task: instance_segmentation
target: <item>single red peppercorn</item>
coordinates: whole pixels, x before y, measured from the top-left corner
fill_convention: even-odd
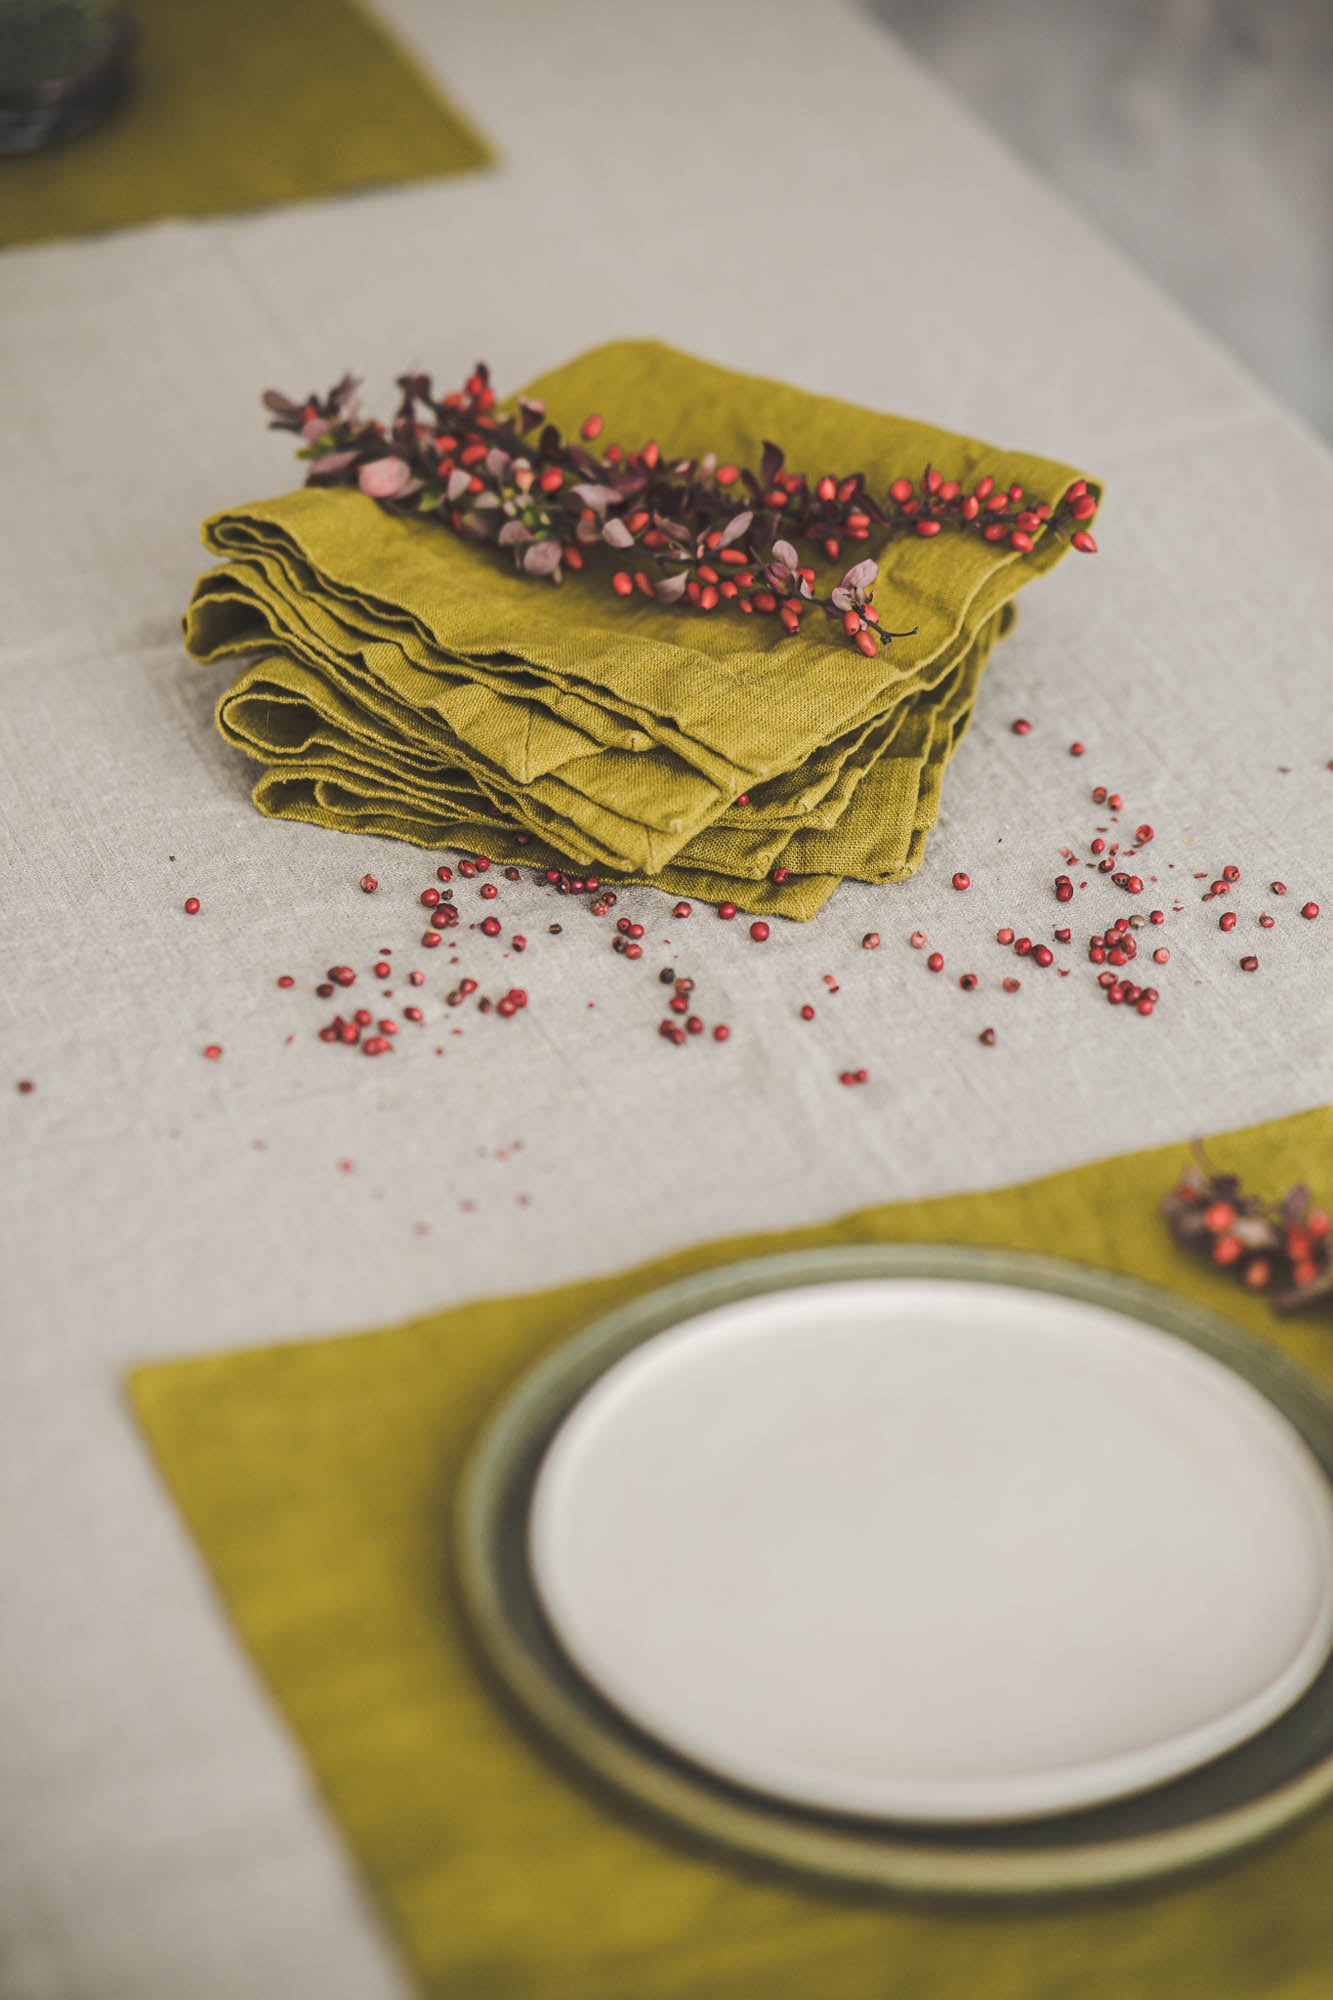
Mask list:
[[[927,933],[917,930],[910,935],[909,943],[913,949],[922,950],[928,941]]]
[[[1083,743],[1076,741],[1070,745],[1069,754],[1074,757],[1080,757],[1085,754],[1085,747]]]
[[[488,936],[498,936],[502,927],[498,919],[491,917],[484,919],[480,927],[483,933]]]
[[[962,892],[968,890],[971,885],[970,877],[966,872],[958,871],[952,875],[952,885],[955,890]]]
[[[636,943],[630,942],[625,949],[625,957],[632,959],[638,959],[642,957],[642,946]]]
[[[1222,871],[1223,878],[1229,883],[1234,883],[1240,879],[1240,870],[1238,866],[1231,864],[1224,867]]]
[[[980,1032],[978,1039],[981,1044],[988,1047],[995,1045],[997,1037],[994,1027],[987,1027]]]
[[[863,936],[861,943],[863,950],[875,950],[879,948],[881,941],[879,932],[870,931]]]
[[[816,1011],[813,1005],[806,1003],[800,1008],[800,1018],[807,1021],[814,1019],[816,1015]]]
[[[277,984],[279,988],[286,989],[293,987],[295,983],[294,978],[290,975],[282,975],[277,980]]]
[[[1027,718],[1018,718],[1011,725],[1011,732],[1019,736],[1025,736],[1031,732],[1032,724]]]
[[[1154,839],[1154,830],[1151,825],[1145,823],[1136,828],[1136,841],[1141,845],[1149,843]]]
[[[1254,955],[1246,955],[1239,960],[1240,967],[1248,972],[1259,969],[1259,958]]]
[[[728,1040],[731,1032],[729,1026],[725,1023],[718,1023],[713,1030],[713,1039],[720,1043]]]
[[[586,441],[592,441],[599,437],[603,429],[604,419],[600,414],[594,413],[586,417],[581,427],[581,436]]]
[[[1309,920],[1316,920],[1320,913],[1320,906],[1315,902],[1311,901],[1302,906],[1300,913],[1303,918]]]
[[[526,951],[527,945],[526,935],[516,934],[511,938],[511,948],[516,952],[521,953]]]
[[[751,923],[749,933],[752,939],[758,942],[766,941],[770,935],[770,926],[765,922],[761,920]]]
[[[943,955],[938,952],[933,952],[927,959],[928,969],[934,973],[942,972],[945,963]]]
[[[1026,956],[1033,951],[1033,941],[1025,936],[1014,939],[1013,949],[1016,955]]]
[[[442,937],[437,931],[429,930],[422,935],[421,943],[424,948],[431,949],[438,947],[442,942]]]
[[[1164,964],[1169,962],[1171,954],[1169,949],[1165,947],[1161,947],[1156,950],[1152,954],[1154,962],[1160,964]]]
[[[1048,967],[1053,963],[1054,955],[1050,948],[1044,945],[1037,945],[1032,954],[1034,960],[1039,966]]]
[[[694,1035],[702,1033],[705,1025],[701,1017],[691,1014],[686,1020],[685,1025],[687,1033]]]
[[[1162,925],[1165,921],[1165,912],[1159,909],[1149,912],[1149,921],[1155,925]]]
[[[185,913],[190,915],[197,914],[200,910],[201,906],[200,901],[197,897],[191,897],[186,899],[183,906]]]
[[[1279,881],[1275,881],[1270,884],[1270,888],[1273,893],[1277,895],[1282,896],[1287,893],[1287,888],[1285,884]]]
[[[1224,932],[1229,932],[1235,929],[1238,920],[1235,911],[1227,911],[1219,918],[1219,928]]]
[[[204,1048],[203,1053],[206,1059],[213,1061],[220,1059],[223,1053],[222,1045],[210,1044]]]
[[[729,902],[719,903],[717,914],[722,920],[733,920],[737,913],[737,909],[735,905]]]
[[[1001,945],[1006,946],[1013,943],[1015,934],[1012,928],[1005,926],[996,931],[996,941]]]
[[[420,893],[419,901],[423,907],[435,908],[441,901],[439,890],[432,888],[428,888]]]
[[[960,976],[958,983],[961,989],[965,991],[974,991],[978,984],[978,977],[974,974],[969,973]]]
[[[378,879],[371,874],[367,873],[360,880],[359,886],[364,893],[369,894],[373,893],[379,888]]]

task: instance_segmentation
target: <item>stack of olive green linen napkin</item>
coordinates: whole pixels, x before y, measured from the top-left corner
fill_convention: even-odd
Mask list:
[[[567,575],[559,588],[516,574],[503,556],[418,520],[392,516],[349,488],[305,488],[211,518],[203,539],[224,561],[199,580],[185,619],[186,646],[198,660],[253,655],[217,708],[222,735],[264,766],[254,797],[264,814],[624,880],[767,914],[809,918],[844,877],[891,883],[914,872],[937,816],[944,768],[968,724],[990,648],[1013,624],[1015,591],[1061,558],[1065,541],[1045,532],[1027,554],[962,533],[856,545],[856,557],[884,558],[876,600],[883,623],[912,633],[867,659],[820,617],[790,639],[769,619],[696,614],[610,593],[604,567]],[[757,466],[765,438],[778,442],[794,470],[864,471],[872,491],[931,465],[966,484],[986,475],[1054,504],[1077,470],[715,366],[653,342],[625,341],[598,348],[528,386],[568,434],[597,409],[610,436],[658,440],[675,456],[718,455]]]

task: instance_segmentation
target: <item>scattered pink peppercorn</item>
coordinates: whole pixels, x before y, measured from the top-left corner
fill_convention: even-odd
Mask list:
[[[213,1061],[220,1059],[223,1053],[222,1045],[210,1044],[204,1048],[203,1053],[206,1059]]]
[[[1284,896],[1287,892],[1287,887],[1283,882],[1275,881],[1270,884],[1270,888],[1273,893],[1279,896]]]
[[[1034,948],[1032,955],[1036,963],[1042,967],[1048,967],[1053,963],[1054,955],[1050,948],[1044,945],[1039,945]]]
[[[437,880],[443,883],[448,883],[452,881],[453,877],[453,872],[452,868],[446,865],[442,865],[436,870]]]
[[[483,933],[488,936],[498,936],[502,928],[498,919],[493,917],[485,918],[480,927]]]
[[[1161,947],[1154,951],[1152,955],[1154,962],[1161,964],[1168,963],[1171,955],[1169,948]]]
[[[865,934],[861,941],[862,950],[877,950],[880,946],[881,940],[879,932],[872,931]]]
[[[988,1047],[994,1046],[997,1040],[996,1031],[993,1027],[987,1027],[980,1032],[978,1039],[981,1044]]]
[[[364,893],[371,894],[377,890],[379,885],[377,878],[367,872],[360,880],[359,886]]]
[[[713,1030],[713,1039],[720,1043],[729,1039],[730,1029],[726,1023],[717,1023]]]
[[[1076,741],[1070,745],[1069,750],[1070,757],[1080,757],[1085,754],[1085,747],[1083,743]]]
[[[440,903],[440,892],[434,888],[428,888],[420,893],[419,901],[423,907],[434,908]]]
[[[686,901],[680,901],[673,907],[672,916],[677,919],[688,919],[692,913],[692,905]]]
[[[1224,932],[1232,932],[1235,928],[1238,920],[1235,911],[1227,911],[1219,918],[1219,928]]]
[[[758,920],[751,924],[749,930],[750,937],[757,942],[764,942],[770,937],[770,926],[765,922]]]
[[[945,960],[942,954],[934,951],[927,959],[928,969],[934,973],[938,973],[944,969]]]
[[[1013,944],[1015,933],[1011,927],[1005,926],[996,931],[996,940],[1000,945],[1007,946]]]
[[[813,1005],[806,1003],[800,1009],[800,1018],[807,1021],[815,1019],[816,1011]]]
[[[961,892],[967,891],[971,885],[971,879],[969,875],[961,870],[952,875],[952,885],[955,890]]]
[[[1223,878],[1229,883],[1234,883],[1240,879],[1240,870],[1238,866],[1231,864],[1224,867],[1222,871]]]
[[[1316,920],[1320,913],[1320,906],[1315,902],[1311,901],[1302,906],[1300,913],[1303,918],[1309,920]]]
[[[482,885],[480,892],[482,898],[488,900],[494,900],[498,895],[498,889],[496,884],[492,883],[487,883]]]
[[[1260,963],[1256,955],[1248,955],[1241,958],[1239,962],[1242,970],[1251,971],[1258,969]]]
[[[965,991],[975,990],[978,984],[977,974],[968,973],[960,976],[958,983],[961,989]]]
[[[281,975],[277,980],[278,987],[284,989],[289,989],[293,987],[295,983],[293,976],[289,975]]]
[[[1018,979],[1011,976],[1006,976],[1002,982],[1003,990],[1007,993],[1013,993],[1020,990],[1021,983]]]
[[[729,902],[719,904],[717,915],[724,920],[733,920],[737,913],[737,909],[735,905]]]
[[[201,907],[200,900],[196,897],[191,896],[185,900],[183,907],[186,914],[193,915],[199,913]]]
[[[927,933],[918,930],[913,932],[909,939],[909,943],[913,949],[922,950],[928,941]]]
[[[1018,736],[1025,736],[1031,732],[1032,726],[1031,722],[1025,718],[1018,718],[1011,725],[1012,733]]]

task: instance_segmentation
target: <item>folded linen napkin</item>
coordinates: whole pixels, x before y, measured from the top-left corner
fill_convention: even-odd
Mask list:
[[[185,619],[186,644],[197,659],[257,655],[220,702],[221,733],[265,766],[255,799],[265,813],[404,837],[424,846],[477,846],[499,861],[535,860],[798,917],[811,916],[842,877],[894,881],[915,868],[936,815],[943,768],[967,725],[987,654],[1012,621],[1014,592],[1061,557],[1065,543],[1045,533],[1028,554],[960,533],[894,542],[876,595],[882,617],[911,634],[868,659],[818,629],[789,638],[767,619],[695,615],[608,592],[604,574],[568,573],[557,591],[514,573],[499,555],[418,520],[387,514],[351,488],[311,488],[226,511],[205,524],[204,541],[224,562],[199,580]],[[873,489],[931,463],[965,482],[986,472],[1036,498],[1058,499],[1076,470],[727,370],[650,341],[625,341],[594,350],[529,387],[568,434],[594,406],[611,433],[667,438],[671,452],[758,463],[765,437],[780,441],[793,468],[863,468]],[[881,558],[874,532],[856,553]]]

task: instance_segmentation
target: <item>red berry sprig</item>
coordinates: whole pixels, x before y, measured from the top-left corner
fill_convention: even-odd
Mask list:
[[[830,563],[839,561],[848,542],[965,532],[1029,555],[1044,536],[1066,537],[1082,553],[1096,552],[1089,527],[1098,503],[1079,479],[1055,503],[1027,498],[1021,486],[983,477],[969,490],[928,465],[917,482],[901,476],[876,496],[862,473],[811,477],[786,470],[783,450],[765,442],[758,471],[719,461],[711,451],[699,459],[668,459],[655,439],[628,453],[614,440],[592,451],[605,426],[597,413],[585,418],[578,441],[564,438],[539,401],[521,397],[513,410],[499,409],[486,365],[480,363],[462,388],[436,399],[429,375],[399,377],[400,402],[390,427],[362,418],[352,376],[299,403],[273,390],[263,397],[273,428],[299,434],[309,485],[353,485],[390,512],[424,517],[462,536],[509,550],[521,573],[559,583],[565,569],[581,571],[596,554],[616,561],[609,580],[613,592],[707,614],[727,605],[746,616],[772,617],[789,637],[801,631],[804,613],[817,608],[841,640],[870,658],[899,634],[883,626],[871,598],[879,567],[870,558],[854,563],[825,595],[816,591],[816,571],[795,546],[807,542]]]
[[[1161,1203],[1162,1213],[1176,1242],[1187,1248],[1205,1251],[1219,1268],[1230,1272],[1250,1291],[1272,1293],[1274,1309],[1284,1313],[1333,1298],[1333,1222],[1326,1211],[1313,1205],[1307,1185],[1294,1186],[1275,1206],[1257,1196],[1245,1194],[1238,1176],[1211,1172],[1199,1157]]]

